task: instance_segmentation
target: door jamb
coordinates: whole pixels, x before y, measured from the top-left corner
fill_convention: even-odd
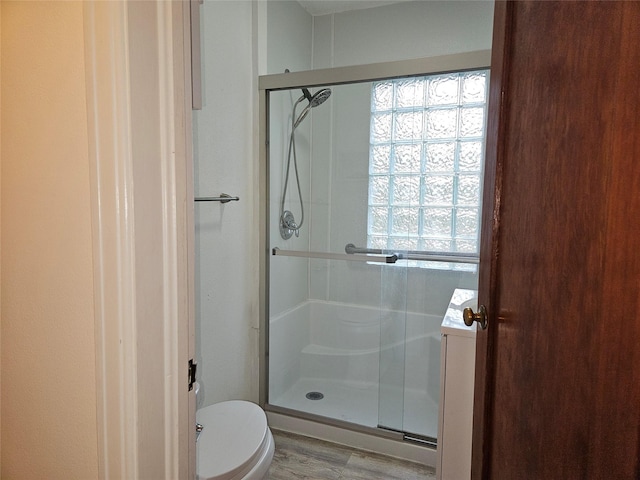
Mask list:
[[[195,478],[195,432],[195,394],[187,389],[187,359],[194,355],[193,298],[193,206],[191,160],[191,91],[184,86],[190,84],[188,29],[189,3],[185,2],[154,2],[155,17],[145,20],[145,32],[134,46],[128,34],[136,20],[128,14],[133,2],[85,2],[84,11],[86,85],[87,89],[92,228],[93,232],[98,455],[99,479],[145,477],[144,465],[156,451],[163,452],[162,465],[158,466],[166,479]],[[157,76],[154,80],[160,114],[154,120],[155,133],[144,141],[160,152],[157,159],[159,173],[144,179],[136,177],[135,165],[139,160],[133,153],[133,137],[141,138],[140,124],[132,120],[132,110],[138,99],[131,96],[132,85],[142,80],[132,75],[129,59],[135,47],[157,52]],[[152,228],[161,232],[158,250],[135,247],[145,231],[136,220],[136,203],[148,201],[151,190],[162,199],[152,211]],[[162,265],[161,298],[151,298],[139,292],[150,272],[142,271],[152,255]],[[156,376],[163,379],[160,389],[141,375],[141,362],[148,366],[157,363]],[[139,341],[147,335],[162,338],[161,344],[149,349]],[[142,398],[158,397],[157,405],[142,405]],[[154,322],[144,321],[147,307],[156,317]],[[152,447],[147,441],[154,438]]]

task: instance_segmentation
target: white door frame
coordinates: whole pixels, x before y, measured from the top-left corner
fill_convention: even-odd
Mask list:
[[[94,260],[98,449],[100,479],[126,479],[149,478],[182,479],[195,477],[195,394],[188,390],[188,359],[194,358],[193,285],[193,217],[191,117],[190,65],[189,2],[183,1],[125,2],[84,2],[85,53],[91,174],[92,220]]]

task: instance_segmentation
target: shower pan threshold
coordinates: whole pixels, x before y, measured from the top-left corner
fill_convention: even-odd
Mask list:
[[[316,416],[312,414],[305,414],[289,409],[267,404],[265,408],[269,426],[276,429],[297,434],[386,455],[405,460],[416,462],[436,469],[436,448],[427,447],[403,440],[401,434],[377,429],[364,427],[337,420],[327,421],[327,418]]]

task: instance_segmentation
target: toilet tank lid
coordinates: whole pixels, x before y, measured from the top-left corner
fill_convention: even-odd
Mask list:
[[[234,478],[245,470],[249,470],[259,459],[264,448],[268,441],[266,416],[263,410],[257,405],[248,401],[234,400],[218,403],[201,409],[196,412],[196,421],[204,426],[203,430],[197,443],[198,457],[197,471],[199,479],[221,479]]]

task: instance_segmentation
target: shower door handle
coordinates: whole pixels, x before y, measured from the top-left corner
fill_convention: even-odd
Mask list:
[[[240,200],[238,196],[232,196],[225,193],[221,193],[218,197],[196,197],[193,201],[200,202],[214,202],[227,203],[231,201],[238,201]]]
[[[474,321],[478,322],[482,330],[487,329],[487,313],[485,305],[480,305],[478,313],[474,313],[471,308],[465,308],[463,311],[463,319],[464,323],[468,326],[472,326]]]
[[[283,256],[309,258],[333,260],[338,260],[357,261],[371,263],[382,263],[391,264],[395,263],[399,258],[395,255],[377,256],[344,254],[340,254],[324,252],[281,250],[277,247],[273,247],[272,250],[272,255],[277,256]]]

